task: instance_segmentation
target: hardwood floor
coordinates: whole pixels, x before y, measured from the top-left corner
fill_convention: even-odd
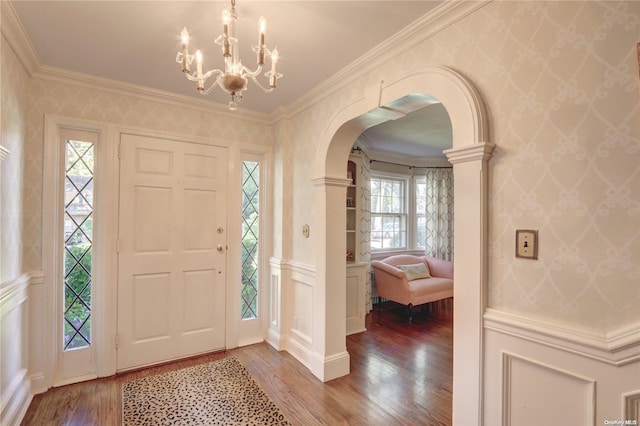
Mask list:
[[[289,354],[276,351],[265,343],[197,357],[160,366],[53,389],[34,397],[23,421],[22,425],[119,425],[121,421],[121,383],[137,378],[207,362],[235,355],[294,425],[451,425],[452,386],[453,302],[449,300],[432,303],[427,313],[415,307],[413,323],[409,324],[405,308],[389,302],[367,315],[367,332],[348,336],[347,346],[351,359],[351,374],[323,384]]]

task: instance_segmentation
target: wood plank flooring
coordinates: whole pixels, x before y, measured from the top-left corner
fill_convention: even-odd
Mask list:
[[[431,303],[427,312],[415,307],[413,323],[409,324],[405,308],[390,302],[384,303],[382,309],[376,309],[367,316],[366,326],[368,331],[347,337],[347,346],[351,359],[351,374],[323,384],[289,354],[276,351],[266,343],[258,344],[214,354],[210,354],[147,369],[52,389],[43,394],[35,396],[23,420],[23,425],[119,425],[121,421],[121,384],[129,380],[232,356],[238,359],[291,421],[297,425],[451,425],[452,385],[453,300]]]

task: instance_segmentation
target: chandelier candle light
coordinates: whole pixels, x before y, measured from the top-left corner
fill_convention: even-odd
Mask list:
[[[265,45],[266,20],[263,16],[259,19],[258,44],[253,46],[253,50],[256,54],[257,68],[253,71],[242,64],[239,58],[238,39],[235,32],[237,17],[235,6],[236,0],[231,0],[231,10],[225,8],[222,15],[223,31],[213,42],[221,46],[224,63],[224,70],[214,69],[203,73],[203,56],[201,51],[197,50],[194,55],[189,55],[189,35],[185,26],[181,33],[182,50],[177,53],[176,62],[181,64],[183,72],[188,80],[196,82],[197,90],[204,95],[208,94],[217,86],[232,96],[228,105],[230,110],[236,110],[238,106],[236,102],[242,99],[242,92],[247,90],[248,79],[250,79],[266,93],[272,92],[276,87],[277,79],[283,76],[275,71],[279,55],[276,47],[272,52]],[[270,87],[266,88],[256,79],[262,71],[266,54],[271,57],[271,70],[264,74],[268,79]],[[215,82],[205,89],[205,81],[211,77],[215,77]],[[191,73],[191,65],[195,58],[196,64],[196,71]]]

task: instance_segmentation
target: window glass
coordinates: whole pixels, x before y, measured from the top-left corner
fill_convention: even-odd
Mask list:
[[[373,176],[371,179],[371,246],[372,250],[377,250],[402,249],[407,247],[407,225],[406,202],[406,180],[395,178]]]
[[[242,277],[241,300],[241,319],[247,319],[258,318],[259,264],[259,237],[260,179],[260,163],[253,161],[244,161],[242,172],[242,224],[241,259]]]
[[[93,199],[94,147],[93,143],[73,140],[67,140],[65,147],[64,244],[64,337],[64,350],[86,347],[91,344],[92,265],[93,219]]]

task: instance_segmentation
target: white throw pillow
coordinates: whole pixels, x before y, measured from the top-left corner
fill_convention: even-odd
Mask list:
[[[417,263],[419,264],[403,265],[399,265],[395,266],[403,271],[404,271],[408,281],[426,278],[430,278],[431,276],[429,271],[427,267],[424,263]]]

